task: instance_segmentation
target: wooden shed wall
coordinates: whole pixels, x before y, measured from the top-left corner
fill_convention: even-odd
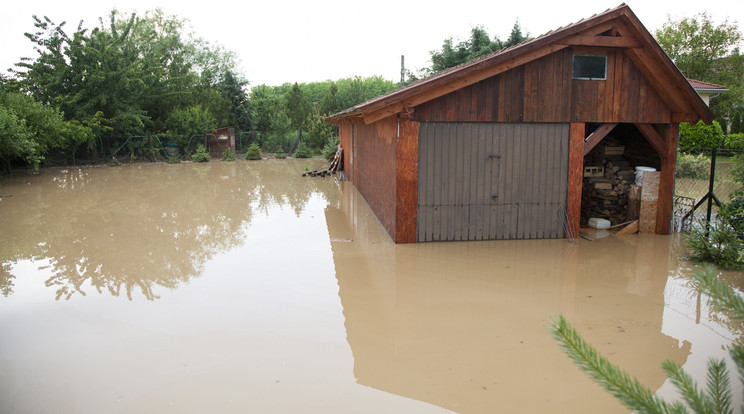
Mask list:
[[[348,127],[350,134],[350,146],[344,147],[350,149],[352,161],[351,178],[358,190],[363,196],[389,234],[394,237],[396,221],[396,153],[397,117],[390,117],[369,125],[359,124],[353,124]]]
[[[667,123],[671,122],[671,111],[652,87],[621,49],[585,48],[567,48],[420,105],[415,108],[413,119],[417,121],[442,122],[532,122]],[[574,53],[607,54],[607,80],[572,80],[572,57]]]

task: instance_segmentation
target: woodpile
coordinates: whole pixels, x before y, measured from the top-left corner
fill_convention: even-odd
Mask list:
[[[302,177],[323,177],[330,176],[336,174],[340,169],[343,158],[343,150],[340,144],[337,148],[337,151],[331,164],[328,169],[324,170],[309,171],[302,174]]]
[[[594,217],[607,219],[614,225],[625,222],[628,218],[628,194],[635,179],[635,168],[621,155],[607,155],[601,162],[603,170],[600,176],[597,172],[602,170],[595,165],[592,170],[586,169],[582,193],[582,223],[587,223],[590,218]]]

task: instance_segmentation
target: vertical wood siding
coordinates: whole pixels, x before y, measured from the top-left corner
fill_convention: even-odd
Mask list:
[[[375,123],[367,125],[361,124],[353,124],[352,131],[353,182],[391,237],[395,238],[396,186],[396,147],[397,121],[396,117],[389,117]]]
[[[421,122],[545,122],[552,123],[585,122],[608,123],[671,123],[671,111],[621,49],[590,48],[573,49],[568,48],[544,57],[415,107],[414,119]],[[572,53],[607,54],[607,80],[572,80]]]
[[[419,130],[418,217],[417,238],[419,242],[428,241],[561,238],[565,236],[563,228],[562,215],[566,206],[568,155],[568,124],[462,123],[420,123]]]

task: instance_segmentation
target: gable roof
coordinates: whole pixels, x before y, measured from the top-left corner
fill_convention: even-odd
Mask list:
[[[700,119],[707,123],[712,122],[713,114],[691,85],[628,6],[623,3],[617,7],[511,47],[485,55],[455,67],[447,69],[388,94],[373,99],[327,117],[327,122],[336,123],[342,119],[359,118],[368,124],[452,92],[571,46],[593,46],[622,48],[633,63],[642,73],[672,111],[672,122],[695,122]]]

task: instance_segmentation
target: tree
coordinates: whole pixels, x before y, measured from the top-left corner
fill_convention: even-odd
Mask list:
[[[235,124],[239,127],[250,128],[250,122],[244,88],[248,83],[234,71],[236,59],[234,54],[195,37],[185,30],[186,21],[157,10],[140,15],[123,16],[112,10],[107,23],[89,30],[80,26],[70,36],[64,31],[65,23],[56,24],[48,18],[40,19],[34,16],[36,33],[26,35],[35,45],[37,57],[22,59],[14,73],[20,89],[30,94],[43,103],[59,107],[65,118],[91,128],[105,149],[118,147],[123,138],[147,133],[160,134],[169,130],[190,129],[189,123],[174,129],[173,119],[188,119],[172,112],[178,110],[189,110],[197,105],[218,124]],[[92,146],[94,159],[98,155]]]
[[[482,56],[499,50],[505,47],[509,47],[520,43],[527,39],[529,35],[523,35],[518,19],[516,20],[509,37],[504,43],[495,36],[492,41],[485,29],[481,26],[476,26],[471,29],[470,37],[465,41],[455,44],[451,37],[444,40],[441,50],[430,52],[432,66],[424,71],[431,73],[437,72],[452,67],[456,66]]]
[[[286,98],[286,108],[288,116],[291,122],[292,127],[300,130],[308,115],[308,103],[305,99],[302,88],[295,82]]]
[[[308,128],[307,137],[308,147],[317,150],[323,149],[333,134],[333,126],[325,121],[325,117],[320,112],[319,105],[315,104],[308,120]]]
[[[250,130],[251,124],[249,103],[245,89],[249,85],[247,81],[236,76],[232,70],[227,70],[224,75],[219,85],[220,92],[226,97],[230,104],[228,114],[227,125],[233,126],[242,131]]]
[[[75,121],[65,121],[59,109],[43,105],[25,94],[0,92],[0,158],[3,162],[5,169],[9,171],[14,160],[20,159],[34,168],[38,168],[48,152],[54,148],[73,148],[72,155],[80,144],[87,142],[93,138],[91,129]]]
[[[676,21],[669,19],[655,34],[657,41],[685,76],[689,78],[724,85],[731,91],[719,96],[711,102],[711,109],[722,124],[728,125],[728,121],[744,110],[744,57],[740,52],[742,34],[736,25],[725,20],[717,26],[706,12]]]
[[[514,46],[523,42],[529,38],[529,33],[523,36],[519,21],[520,20],[516,20],[513,27],[509,37],[503,44],[504,48]]]

